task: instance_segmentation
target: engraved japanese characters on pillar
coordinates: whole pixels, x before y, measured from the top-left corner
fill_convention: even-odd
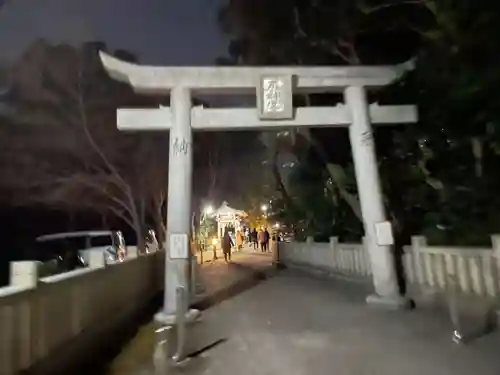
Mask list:
[[[361,133],[361,137],[363,145],[367,146],[371,145],[374,141],[373,131],[370,129],[371,130],[367,130]]]
[[[173,141],[172,145],[173,149],[174,155],[187,155],[189,148],[190,144],[184,139],[179,139],[177,136]]]
[[[259,114],[259,118],[262,120],[278,120],[293,119],[293,105],[292,76],[281,75],[283,76],[261,76],[259,82],[257,89],[257,99]]]

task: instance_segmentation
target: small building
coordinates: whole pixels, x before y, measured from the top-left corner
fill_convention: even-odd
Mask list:
[[[243,221],[248,215],[246,212],[232,208],[226,203],[228,202],[223,202],[221,206],[215,211],[215,216],[217,223],[218,228],[217,231],[219,239],[222,237],[226,228],[230,228],[236,230],[242,229]]]

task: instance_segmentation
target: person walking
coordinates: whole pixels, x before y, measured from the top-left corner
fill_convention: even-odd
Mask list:
[[[222,241],[222,247],[224,258],[226,263],[231,260],[231,250],[234,245],[233,241],[230,236],[228,230],[226,229],[223,236]]]
[[[250,232],[248,227],[245,227],[244,233],[245,235],[245,241],[248,245],[249,244],[251,240],[250,237]]]
[[[268,246],[270,238],[270,234],[267,229],[266,227],[263,233],[262,244],[262,248],[263,252],[267,252],[268,250]]]
[[[238,250],[241,250],[243,245],[244,240],[244,236],[242,231],[240,230],[238,230],[236,234],[236,245]]]
[[[260,246],[261,252],[264,252],[264,241],[263,243],[264,237],[264,232],[262,228],[262,226],[257,234],[257,236],[258,242]]]
[[[255,228],[254,228],[250,234],[250,239],[253,245],[253,247],[254,253],[258,248],[258,234]]]

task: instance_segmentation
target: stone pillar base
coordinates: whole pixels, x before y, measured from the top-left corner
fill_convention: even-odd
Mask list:
[[[184,316],[184,321],[180,322],[184,327],[178,325],[178,319],[183,319],[175,314],[166,314],[162,311],[155,314],[154,319],[156,329],[155,331],[156,335],[155,339],[156,343],[153,359],[155,370],[155,374],[161,375],[172,372],[170,370],[176,367],[182,366],[190,361],[190,353],[195,352],[198,348],[198,335],[193,331],[201,320],[201,314],[199,310],[190,309]]]
[[[367,304],[372,306],[384,308],[390,310],[408,310],[414,308],[415,305],[413,300],[403,296],[390,296],[392,297],[385,296],[381,296],[374,294],[367,296],[366,300]]]
[[[161,311],[154,315],[154,321],[156,324],[170,326],[176,325],[177,321],[176,314],[166,314],[162,311]],[[185,323],[188,325],[196,322],[201,319],[201,312],[196,309],[189,309],[185,316]]]

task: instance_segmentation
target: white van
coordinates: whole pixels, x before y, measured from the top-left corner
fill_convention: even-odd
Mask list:
[[[44,235],[36,238],[36,253],[32,255],[37,260],[44,262],[56,259],[60,263],[60,267],[66,271],[88,265],[91,252],[99,252],[103,254],[106,263],[110,264],[124,259],[126,255],[126,248],[123,234],[119,231],[82,231],[80,232],[68,232]]]

